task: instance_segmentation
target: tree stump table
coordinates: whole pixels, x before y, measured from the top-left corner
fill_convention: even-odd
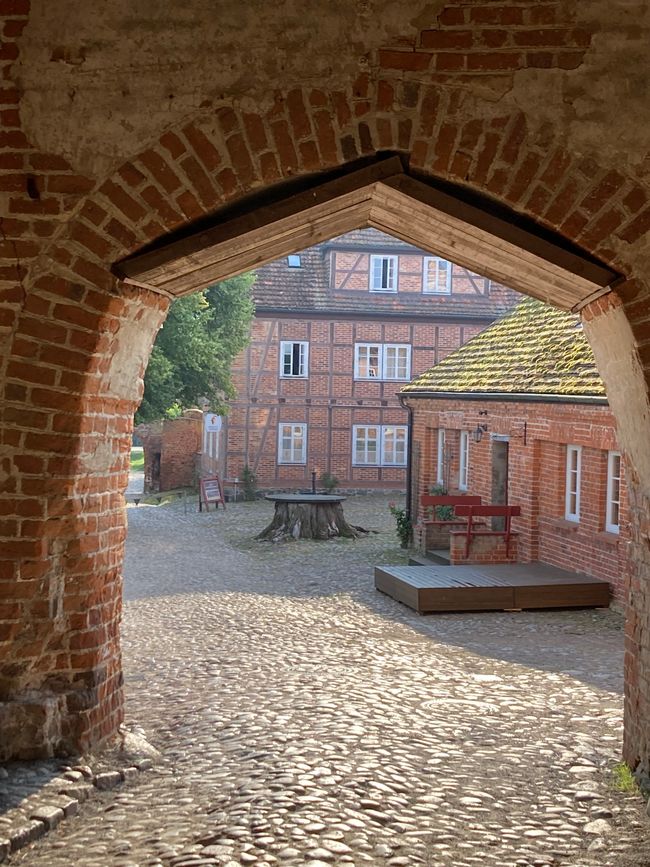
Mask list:
[[[344,516],[342,504],[345,497],[321,494],[299,494],[288,494],[266,495],[265,499],[275,503],[275,510],[273,520],[255,539],[277,542],[288,538],[298,539],[307,539],[326,540],[337,537],[356,538],[368,532],[364,528],[348,524]]]

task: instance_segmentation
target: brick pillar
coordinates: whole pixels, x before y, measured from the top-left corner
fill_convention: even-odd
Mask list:
[[[637,281],[630,282],[619,288],[617,295],[612,293],[594,302],[583,310],[584,325],[607,389],[609,401],[616,418],[620,442],[625,455],[632,533],[630,580],[627,590],[627,614],[625,644],[625,713],[624,758],[650,788],[650,630],[650,451],[648,444],[648,423],[650,412],[646,374],[642,363],[638,337],[647,334],[647,322],[643,322],[649,291]],[[639,331],[632,314],[641,307],[641,325]],[[635,305],[625,303],[628,296],[634,300]]]
[[[114,734],[122,718],[122,681],[119,636],[121,606],[123,545],[126,531],[123,491],[127,483],[132,416],[141,394],[143,369],[167,303],[156,296],[119,287],[102,292],[89,285],[49,276],[40,278],[30,292],[12,339],[3,397],[0,532],[0,760],[26,759],[85,750]]]

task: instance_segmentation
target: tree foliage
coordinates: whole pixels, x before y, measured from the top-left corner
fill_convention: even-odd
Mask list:
[[[248,342],[250,325],[254,309],[251,294],[254,274],[244,274],[215,284],[200,292],[176,300],[171,304],[167,318],[156,339],[144,378],[144,396],[136,417],[136,423],[177,415],[184,409],[197,404],[200,399],[207,399],[210,411],[224,412],[226,408],[225,400],[234,396],[230,370],[233,359]]]

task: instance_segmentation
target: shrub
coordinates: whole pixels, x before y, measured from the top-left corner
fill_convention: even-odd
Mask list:
[[[255,474],[247,464],[246,464],[243,469],[241,477],[242,479],[242,490],[245,501],[253,501],[256,499],[257,489],[257,480]]]
[[[337,477],[328,472],[324,472],[320,478],[321,485],[328,494],[332,493],[339,485],[339,481]]]
[[[402,548],[408,547],[412,533],[412,523],[406,512],[405,508],[397,507],[395,503],[389,503],[389,510],[394,517],[396,522],[396,532]]]
[[[453,506],[435,506],[434,513],[435,520],[442,521],[454,521],[455,515]],[[448,493],[445,487],[441,485],[435,485],[430,488],[430,494],[437,496],[444,496]]]

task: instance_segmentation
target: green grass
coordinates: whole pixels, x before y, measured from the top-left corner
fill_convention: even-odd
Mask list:
[[[144,453],[142,447],[132,447],[131,451],[130,468],[132,472],[144,471]]]
[[[614,766],[612,770],[612,787],[618,791],[629,793],[635,793],[639,791],[639,786],[628,765],[622,762]]]

